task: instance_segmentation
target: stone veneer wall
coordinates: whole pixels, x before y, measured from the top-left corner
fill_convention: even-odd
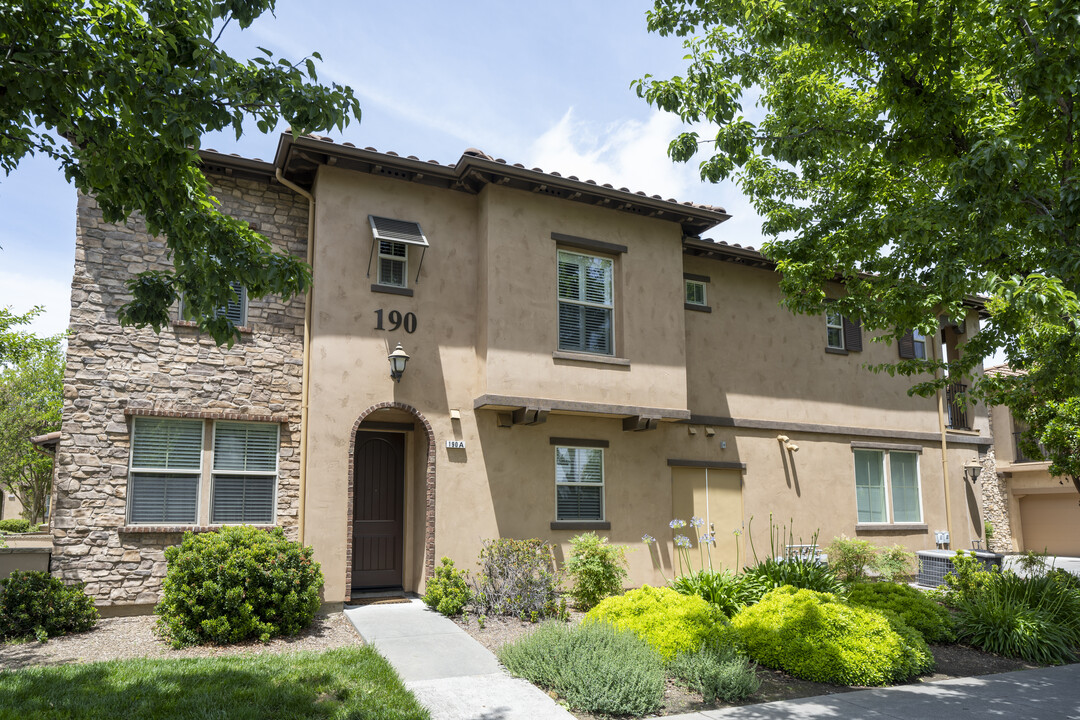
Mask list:
[[[987,548],[993,551],[1005,553],[1014,551],[1009,512],[1009,504],[1007,480],[996,468],[996,446],[991,446],[982,461],[983,469],[980,474],[983,506],[983,520],[993,525],[993,537]],[[993,417],[992,413],[988,413],[990,421],[990,435],[994,438]]]
[[[76,251],[61,438],[57,454],[58,470],[51,525],[54,541],[52,572],[67,581],[82,581],[99,605],[156,603],[165,571],[164,548],[181,540],[181,528],[125,528],[131,414],[246,418],[275,416],[282,421],[276,522],[295,540],[299,506],[299,456],[304,297],[284,302],[270,297],[249,301],[247,332],[232,348],[220,347],[193,328],[177,324],[155,331],[119,326],[117,311],[130,297],[125,283],[140,271],[172,268],[164,242],[148,235],[142,222],[132,221],[123,226],[106,223],[94,198],[81,195],[78,201]],[[211,176],[216,195],[226,213],[251,223],[281,251],[306,258],[308,202],[275,182]]]

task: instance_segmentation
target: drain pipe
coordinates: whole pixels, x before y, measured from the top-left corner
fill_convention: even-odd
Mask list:
[[[948,472],[947,447],[944,399],[944,392],[939,388],[936,392],[938,419],[941,445],[942,468],[947,531],[949,535],[950,547],[954,544],[952,528],[951,505],[951,497]],[[940,343],[936,343],[937,347],[933,348],[934,360],[939,351]]]
[[[307,453],[310,351],[314,275],[312,272],[312,282],[305,295],[305,303],[302,362],[299,489],[298,520],[298,542],[303,546],[305,537],[306,491],[306,467]],[[309,204],[309,213],[307,235],[307,265],[313,268],[314,248],[314,229],[316,205],[315,197],[309,192],[285,178],[280,167],[276,171],[275,176],[279,183],[307,199]]]

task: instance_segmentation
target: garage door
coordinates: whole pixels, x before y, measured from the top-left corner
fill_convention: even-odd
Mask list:
[[[1080,556],[1080,498],[1076,493],[1056,494],[1022,496],[1019,501],[1023,538],[1023,549],[1059,555]]]

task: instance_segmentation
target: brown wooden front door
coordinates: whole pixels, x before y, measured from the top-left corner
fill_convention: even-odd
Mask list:
[[[353,556],[352,588],[402,587],[403,574],[404,488],[405,465],[404,460],[405,439],[403,434],[359,431],[357,435],[354,454]]]

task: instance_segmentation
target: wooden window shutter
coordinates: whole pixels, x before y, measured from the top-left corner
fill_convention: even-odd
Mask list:
[[[899,357],[902,359],[916,359],[913,333],[910,329],[898,340],[898,347]]]
[[[863,349],[862,341],[861,322],[858,320],[852,320],[845,316],[842,319],[845,345],[845,349],[851,352],[861,352]]]

